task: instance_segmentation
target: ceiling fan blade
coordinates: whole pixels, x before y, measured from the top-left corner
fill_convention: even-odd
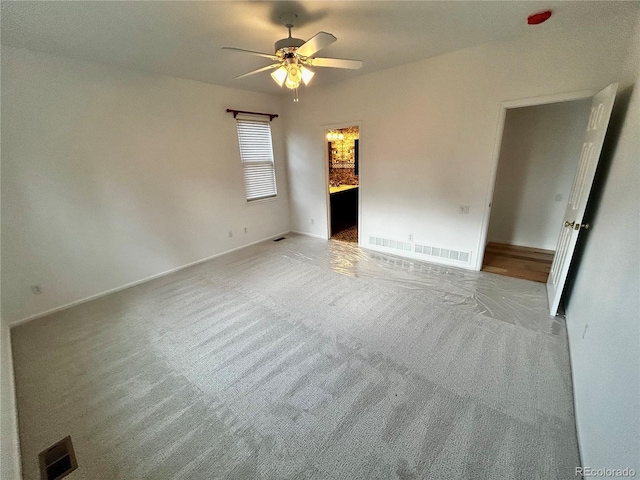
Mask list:
[[[319,32],[296,50],[296,54],[305,57],[309,57],[320,50],[337,41],[336,37],[329,33],[323,32]]]
[[[313,58],[308,60],[308,64],[315,67],[328,67],[332,68],[355,69],[360,69],[363,65],[363,61],[359,60],[344,59],[328,58]]]
[[[275,64],[269,65],[253,71],[234,77],[234,79],[238,79],[253,75],[261,72],[271,70],[277,68],[281,66],[281,63],[277,63]]]
[[[275,55],[258,52],[232,47],[222,47],[222,49],[237,51],[239,52],[246,53],[258,56],[271,59],[272,60],[280,60],[278,59],[280,58]]]

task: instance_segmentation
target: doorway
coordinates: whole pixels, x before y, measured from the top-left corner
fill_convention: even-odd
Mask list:
[[[359,143],[360,131],[359,126],[354,125],[345,127],[325,130],[328,172],[329,218],[329,237],[334,240],[352,243],[358,243],[359,189],[359,172],[360,168],[359,153],[360,147]]]
[[[572,100],[512,108],[507,108],[501,142],[490,214],[482,270],[512,277],[546,283],[552,263],[558,238],[558,234],[580,158],[583,139],[591,108],[591,98]]]

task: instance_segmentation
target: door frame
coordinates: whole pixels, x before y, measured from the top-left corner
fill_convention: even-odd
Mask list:
[[[479,272],[482,268],[486,246],[492,204],[495,191],[497,172],[504,132],[507,110],[511,109],[565,102],[585,99],[593,97],[600,90],[583,90],[581,91],[566,92],[557,94],[525,98],[501,102],[496,134],[494,144],[488,193],[484,209],[480,239],[478,246],[478,254],[476,259],[475,270]]]
[[[331,215],[330,204],[329,181],[329,158],[326,135],[326,131],[351,127],[358,126],[360,140],[362,137],[362,121],[344,122],[322,125],[323,152],[324,166],[324,179],[326,219],[327,229],[326,239],[330,239],[332,234],[331,229]],[[358,193],[358,246],[361,246],[362,238],[361,234],[362,208],[362,164],[360,160],[362,149],[360,145],[359,152],[359,171],[358,178],[359,182]]]

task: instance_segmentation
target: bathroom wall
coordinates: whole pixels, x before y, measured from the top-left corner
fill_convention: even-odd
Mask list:
[[[328,141],[329,171],[329,182],[330,186],[348,185],[359,185],[358,176],[355,171],[356,153],[355,142],[359,137],[359,128],[354,126],[336,130],[329,131],[329,135],[338,135],[342,138]]]

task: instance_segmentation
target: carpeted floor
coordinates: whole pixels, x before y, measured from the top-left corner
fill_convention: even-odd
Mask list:
[[[68,434],[74,441],[79,467],[68,479],[454,479],[573,478],[578,461],[565,324],[548,316],[543,284],[483,273],[437,266],[361,250],[352,244],[290,235],[285,241],[263,243],[12,329],[24,479],[38,479],[37,453]]]

